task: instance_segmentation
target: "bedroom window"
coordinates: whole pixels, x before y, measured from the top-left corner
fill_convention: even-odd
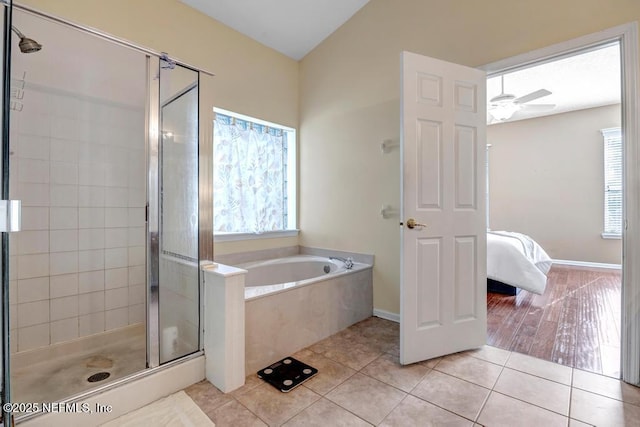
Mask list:
[[[297,234],[295,217],[296,209],[296,151],[296,134],[294,129],[215,108],[213,153],[214,219],[214,236],[217,241],[245,239],[293,235]]]
[[[604,231],[601,236],[604,238],[620,238],[622,233],[622,140],[620,128],[610,128],[601,130],[604,141]]]

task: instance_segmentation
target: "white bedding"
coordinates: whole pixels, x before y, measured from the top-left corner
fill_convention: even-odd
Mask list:
[[[501,231],[488,231],[487,236],[487,277],[494,280],[538,294],[542,294],[545,290],[547,279],[546,275],[551,267],[552,261],[544,249],[528,236],[520,233]]]

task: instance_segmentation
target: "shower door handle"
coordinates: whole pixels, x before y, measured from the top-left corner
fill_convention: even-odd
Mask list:
[[[17,232],[21,230],[21,200],[0,200],[0,232]]]

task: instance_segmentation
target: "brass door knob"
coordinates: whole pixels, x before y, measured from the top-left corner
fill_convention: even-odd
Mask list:
[[[408,228],[413,229],[416,227],[426,227],[427,225],[422,223],[418,223],[414,218],[409,218],[406,223]]]

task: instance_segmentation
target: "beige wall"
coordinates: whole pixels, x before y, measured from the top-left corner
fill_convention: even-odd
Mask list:
[[[399,97],[400,51],[406,50],[470,66],[478,66],[635,20],[640,19],[640,2],[633,0],[565,0],[561,1],[463,0],[442,1],[430,0],[373,0],[300,62],[301,107],[300,114],[300,142],[301,244],[373,253],[377,257],[374,272],[374,308],[399,313],[399,220],[383,220],[378,213],[381,204],[399,205],[399,158],[397,152],[382,156],[378,147],[382,139],[399,136]]]
[[[489,126],[487,130],[487,142],[492,145],[490,150],[490,225],[492,229],[517,231],[530,235],[555,259],[619,264],[621,260],[621,240],[602,239],[603,225],[603,139],[600,129],[620,126],[620,104]]]
[[[83,25],[98,29],[112,35],[161,52],[168,52],[170,56],[195,66],[216,73],[215,77],[201,76],[201,95],[211,107],[215,106],[298,129],[299,119],[298,62],[256,42],[176,0],[114,0],[110,1],[94,0],[25,0],[20,3]],[[236,251],[253,250],[252,242],[243,243],[216,244],[216,253],[228,253]],[[292,245],[292,238],[282,239],[269,239],[256,244],[258,248],[288,246]],[[46,47],[46,35],[32,34],[37,39]],[[293,245],[297,245],[297,239],[293,239]]]

